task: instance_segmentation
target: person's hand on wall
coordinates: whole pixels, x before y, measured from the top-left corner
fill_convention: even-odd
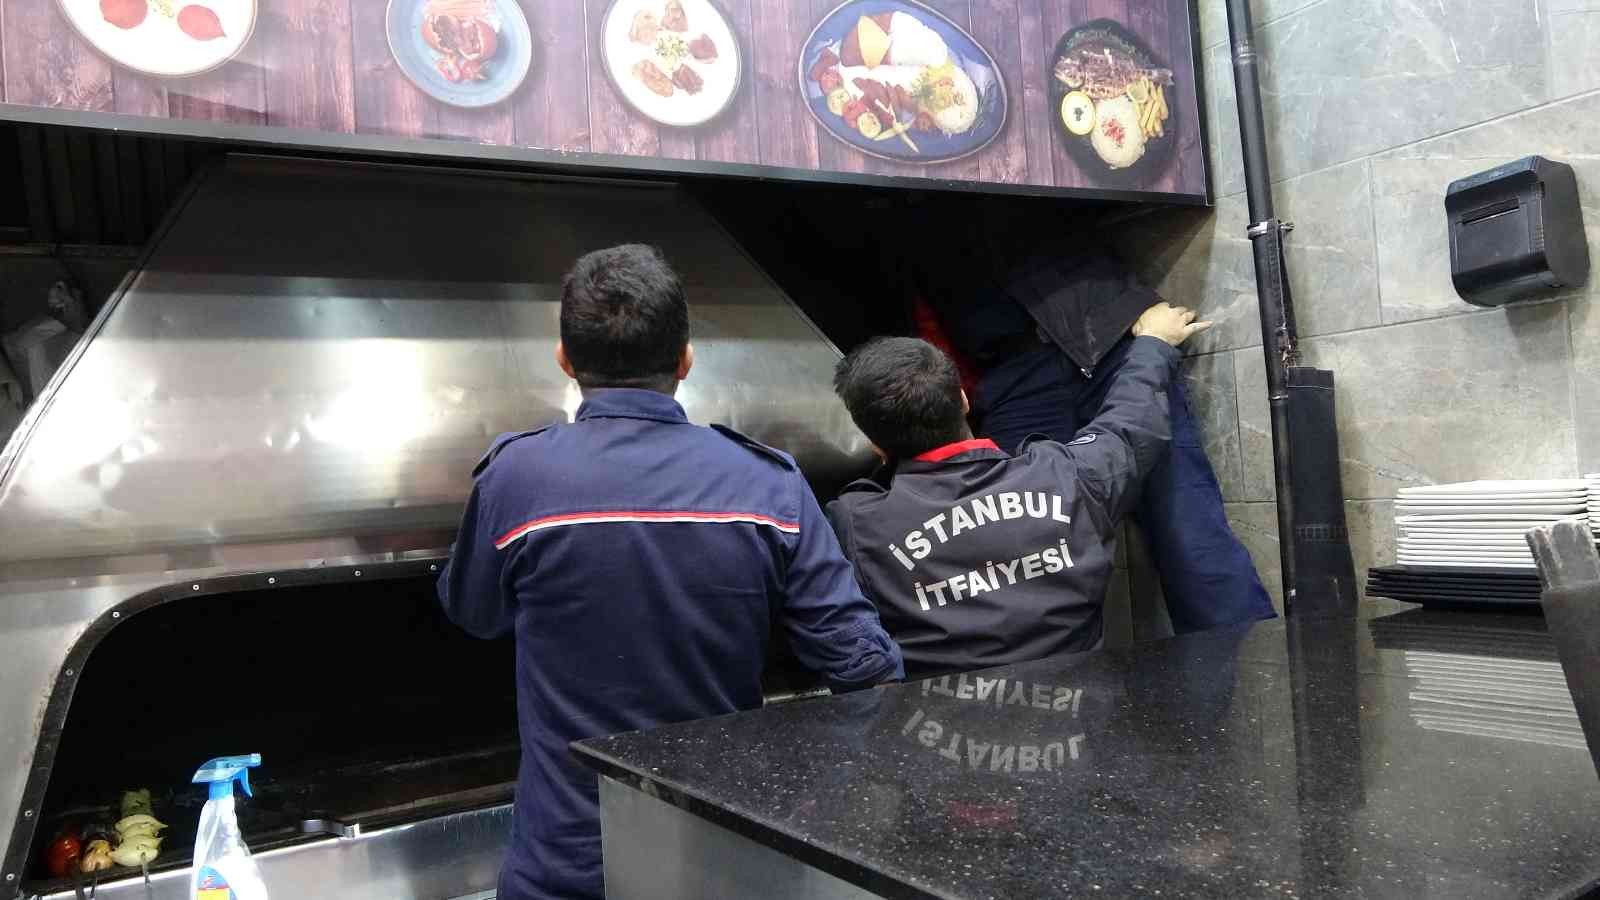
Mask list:
[[[1196,321],[1197,314],[1189,308],[1174,306],[1164,301],[1147,309],[1133,325],[1131,331],[1135,337],[1148,335],[1159,339],[1175,347],[1179,346],[1190,337],[1210,328],[1213,323],[1209,321]]]

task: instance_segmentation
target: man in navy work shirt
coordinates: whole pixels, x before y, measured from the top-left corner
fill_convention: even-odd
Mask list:
[[[900,654],[879,623],[793,458],[723,428],[693,426],[672,396],[693,365],[687,306],[681,282],[657,251],[635,244],[588,253],[563,280],[557,363],[584,391],[574,422],[497,438],[479,465],[455,546],[437,587],[446,612],[461,628],[482,639],[514,634],[521,756],[511,848],[500,877],[500,900],[603,896],[596,776],[569,756],[570,741],[761,706],[761,675],[774,616],[781,622],[798,658],[846,691],[903,676]]]
[[[914,677],[994,666],[1098,647],[1102,640],[1102,608],[1113,565],[1117,526],[1136,502],[1143,478],[1165,457],[1170,440],[1168,392],[1182,341],[1208,326],[1187,310],[1161,303],[1149,308],[1132,327],[1134,336],[1096,417],[1066,444],[1042,438],[1025,440],[1014,457],[987,439],[975,439],[967,424],[968,403],[954,362],[932,345],[916,338],[883,338],[853,350],[838,366],[835,387],[855,421],[890,467],[885,478],[855,482],[827,510],[868,596],[875,602]]]

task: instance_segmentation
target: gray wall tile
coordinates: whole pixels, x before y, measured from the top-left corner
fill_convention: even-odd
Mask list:
[[[1599,93],[1550,105],[1377,156],[1372,160],[1374,201],[1378,230],[1378,262],[1383,321],[1392,323],[1476,310],[1458,297],[1450,281],[1448,237],[1442,199],[1450,181],[1535,152],[1572,165],[1577,173],[1592,259],[1600,263],[1600,130],[1594,124],[1600,116]],[[1600,297],[1600,279],[1592,277],[1583,293]],[[1590,48],[1590,56],[1600,59],[1600,50]]]
[[[1348,501],[1345,506],[1346,520],[1358,581],[1364,593],[1367,581],[1367,572],[1370,567],[1393,565],[1396,557],[1394,518],[1394,505],[1392,501],[1379,500],[1375,501]]]
[[[1203,58],[1207,97],[1206,110],[1213,192],[1216,197],[1224,197],[1239,193],[1245,189],[1237,117],[1236,97],[1230,51],[1227,43],[1205,50]]]
[[[1389,499],[1403,486],[1491,478],[1569,477],[1577,468],[1571,399],[1573,382],[1565,300],[1302,341],[1304,363],[1334,370],[1338,386],[1337,408],[1344,494],[1350,499]],[[1271,460],[1264,384],[1250,381],[1243,354],[1236,355],[1237,389],[1240,393],[1241,447],[1247,492],[1270,487]]]
[[[1217,476],[1225,500],[1243,499],[1242,464],[1239,445],[1238,417],[1233,360],[1230,352],[1188,358],[1183,361],[1181,371],[1191,410],[1197,423],[1203,448]]]
[[[1559,98],[1600,87],[1600,8],[1584,11],[1564,12],[1550,16],[1550,39],[1548,55],[1552,97]]]
[[[1288,263],[1300,334],[1307,336],[1373,326],[1381,322],[1378,286],[1378,252],[1373,236],[1373,213],[1369,166],[1362,161],[1278,183],[1274,191],[1280,217],[1297,224],[1287,241]],[[1216,326],[1186,343],[1185,351],[1196,355],[1260,344],[1260,326],[1252,249],[1247,234],[1247,206],[1243,194],[1218,199],[1214,214],[1176,212],[1129,222],[1115,239],[1123,255],[1134,263],[1141,276],[1172,302],[1193,307]]]
[[[1234,352],[1236,394],[1238,398],[1241,462],[1241,487],[1239,499],[1245,501],[1266,501],[1275,498],[1269,406],[1267,394],[1264,354],[1259,347]]]
[[[1574,379],[1574,409],[1578,460],[1581,474],[1600,473],[1600,302],[1591,299],[1570,301]],[[1591,282],[1597,277],[1591,274]]]
[[[1259,29],[1265,62],[1263,85],[1275,176],[1286,177],[1316,170],[1536,105],[1548,99],[1544,36],[1536,0],[1444,0],[1396,3],[1391,0],[1328,0]]]
[[[1172,303],[1192,307],[1215,326],[1185,343],[1184,352],[1197,355],[1260,343],[1260,334],[1252,259],[1245,231],[1247,218],[1243,195],[1219,199],[1213,212],[1172,210],[1159,217],[1136,220],[1123,227],[1113,239],[1122,256],[1131,262],[1139,276]]]
[[[1225,0],[1199,0],[1199,16],[1202,46],[1208,48],[1228,41],[1228,33]],[[1259,28],[1321,0],[1251,0],[1252,22]]]
[[[1274,189],[1277,216],[1296,225],[1286,239],[1286,255],[1299,335],[1307,336],[1351,330],[1380,324],[1377,251],[1373,233],[1373,212],[1369,165],[1364,160],[1281,182]]]

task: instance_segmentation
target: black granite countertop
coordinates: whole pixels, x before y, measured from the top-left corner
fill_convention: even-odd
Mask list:
[[[1600,886],[1600,790],[1549,638],[1538,615],[1427,611],[1385,601],[1367,605],[1371,618],[1294,625],[1277,622],[901,685],[585,742],[577,748],[589,766],[882,895],[898,897],[1186,896],[1575,897]]]

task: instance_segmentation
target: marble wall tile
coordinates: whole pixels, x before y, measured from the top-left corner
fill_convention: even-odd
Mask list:
[[[1394,522],[1394,502],[1386,500],[1346,501],[1346,520],[1358,582],[1364,594],[1367,581],[1367,570],[1373,567],[1393,565],[1396,558],[1396,540]]]
[[[1549,25],[1549,75],[1552,97],[1566,97],[1600,87],[1600,3],[1588,9],[1551,13]]]
[[[1236,94],[1229,46],[1225,43],[1205,49],[1202,60],[1206,94],[1206,114],[1213,196],[1220,198],[1237,194],[1245,190],[1241,147],[1237,122]]]
[[[1600,301],[1589,299],[1570,301],[1574,380],[1574,408],[1579,474],[1600,473]],[[1600,276],[1591,275],[1591,281]]]
[[[1186,394],[1200,434],[1201,444],[1216,474],[1225,500],[1242,499],[1242,462],[1239,445],[1238,415],[1233,360],[1230,352],[1186,358],[1180,367]]]
[[[1279,216],[1296,224],[1287,241],[1287,260],[1299,329],[1304,336],[1352,330],[1381,324],[1378,285],[1378,251],[1374,240],[1370,170],[1365,160],[1278,183],[1274,188]],[[1176,211],[1130,222],[1118,233],[1117,246],[1143,277],[1172,302],[1192,306],[1217,325],[1188,342],[1184,350],[1195,355],[1260,344],[1260,328],[1252,248],[1246,233],[1248,214],[1243,194],[1218,199],[1214,215]]]
[[[1113,237],[1120,254],[1131,263],[1139,276],[1172,303],[1192,307],[1215,325],[1184,344],[1185,353],[1198,355],[1247,346],[1261,341],[1251,249],[1245,231],[1247,218],[1243,195],[1219,199],[1213,210],[1173,210],[1125,223]]]
[[[1259,575],[1279,614],[1283,613],[1281,580],[1282,570],[1279,548],[1275,503],[1252,502],[1248,503],[1230,503],[1225,506],[1227,517],[1234,531],[1251,556]]]
[[[1374,237],[1370,166],[1363,160],[1284,181],[1274,187],[1276,213],[1282,220],[1294,223],[1295,229],[1286,236],[1286,257],[1299,334],[1305,336],[1347,331],[1381,324],[1378,285],[1378,253]]]
[[[1304,363],[1334,370],[1338,384],[1337,409],[1344,494],[1351,499],[1391,499],[1402,486],[1481,479],[1569,477],[1577,468],[1572,407],[1573,378],[1565,300],[1306,340],[1301,343]],[[1240,395],[1241,449],[1247,495],[1256,496],[1271,486],[1271,459],[1264,377],[1254,379],[1245,353],[1235,354],[1237,389]]]
[[[1378,241],[1379,285],[1384,322],[1399,322],[1476,310],[1456,294],[1450,279],[1447,221],[1443,211],[1443,196],[1450,181],[1535,152],[1571,165],[1576,169],[1592,260],[1600,264],[1600,127],[1600,93],[1594,93],[1491,122],[1374,157],[1371,163]],[[1591,277],[1586,288],[1574,293],[1600,298],[1600,278]],[[1600,60],[1600,44],[1588,49],[1592,57]]]
[[[1287,177],[1317,170],[1537,105],[1548,98],[1544,33],[1536,0],[1327,0],[1260,28],[1264,65],[1262,80],[1274,176]]]
[[[1241,462],[1241,483],[1238,501],[1269,501],[1275,497],[1269,405],[1266,384],[1266,362],[1260,347],[1236,351],[1232,354],[1235,367],[1235,387],[1238,403]]]
[[[1220,43],[1226,43],[1229,37],[1225,0],[1199,0],[1199,17],[1202,47],[1209,48]],[[1251,0],[1252,23],[1259,28],[1321,0]]]

